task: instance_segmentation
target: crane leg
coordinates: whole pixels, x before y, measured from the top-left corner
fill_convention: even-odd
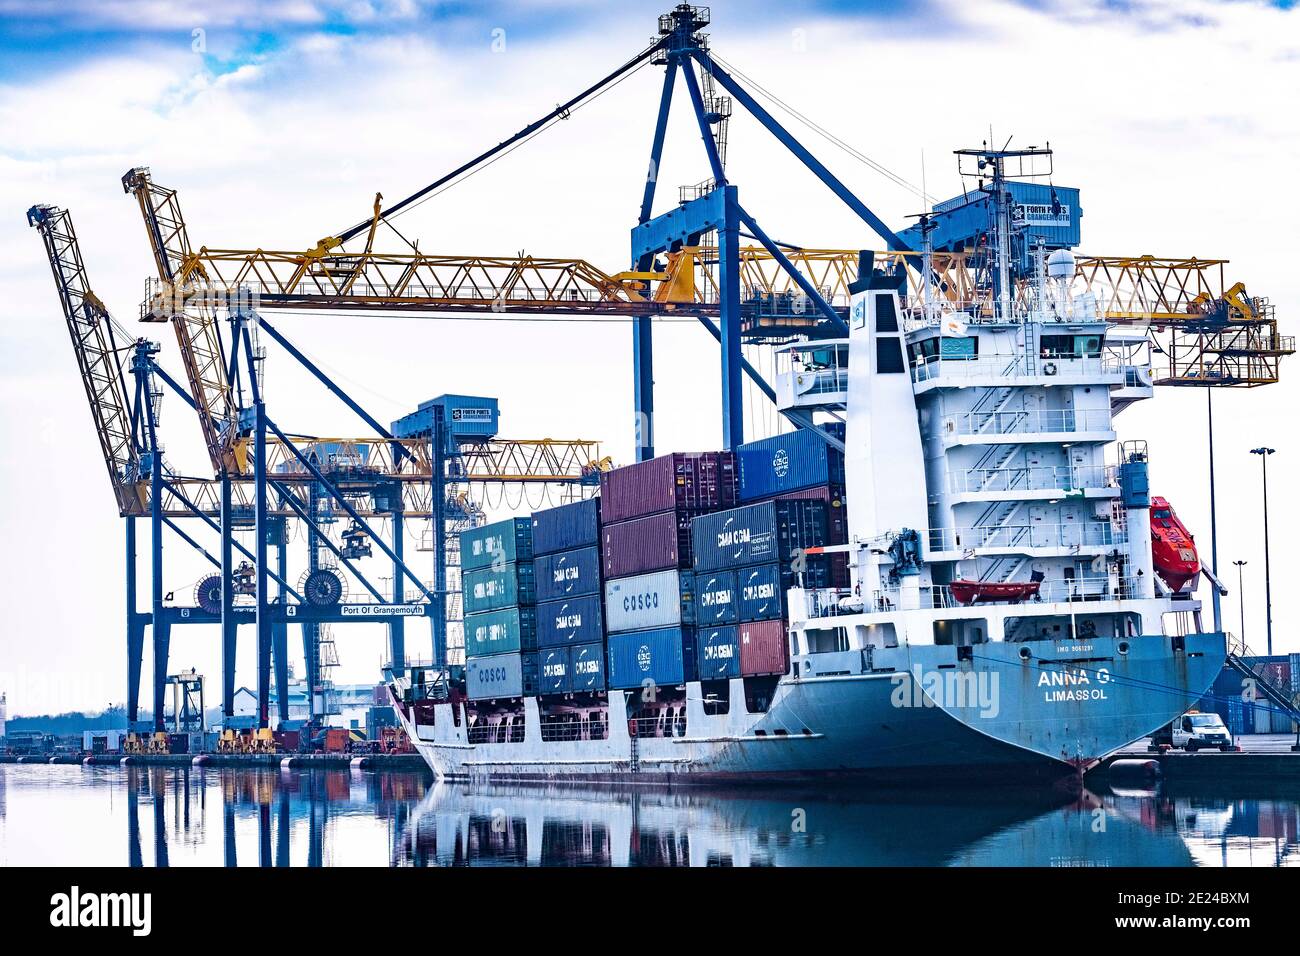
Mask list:
[[[289,721],[288,654],[288,625],[282,621],[272,624],[272,638],[278,717],[281,722]],[[276,523],[276,557],[280,579],[285,581],[287,572],[286,528],[284,519],[278,519]],[[280,600],[282,604],[286,601],[287,596],[281,586],[280,591]]]
[[[156,619],[152,622],[153,676],[153,692],[154,724],[155,730],[160,732],[165,730],[164,717],[166,698],[171,623],[164,619]]]
[[[139,718],[139,703],[144,641],[144,623],[137,611],[137,557],[136,518],[128,515],[125,520],[126,591],[125,599],[127,634],[127,668],[126,717],[129,730],[133,729]]]
[[[395,556],[393,575],[394,584],[392,598],[393,603],[402,603],[405,589],[403,514],[395,510],[392,514],[392,548]],[[399,616],[389,620],[390,661],[395,674],[402,675],[405,671],[405,620]]]
[[[279,721],[284,722],[289,720],[288,656],[288,626],[284,623],[274,623],[272,627],[272,636],[275,682],[277,690],[277,710]]]
[[[234,717],[234,697],[236,686],[237,623],[233,611],[233,546],[232,491],[229,476],[223,476],[221,480],[221,581],[222,701],[223,718]]]

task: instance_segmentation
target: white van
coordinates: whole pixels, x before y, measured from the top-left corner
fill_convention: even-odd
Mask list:
[[[1213,713],[1190,712],[1173,721],[1171,745],[1175,748],[1182,748],[1190,752],[1194,752],[1200,749],[1217,749],[1228,752],[1234,748],[1231,735],[1218,714]]]

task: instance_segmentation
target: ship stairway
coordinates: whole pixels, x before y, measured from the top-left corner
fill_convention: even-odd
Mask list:
[[[1020,556],[1013,558],[1000,558],[991,563],[980,576],[979,581],[995,581],[999,583],[1007,583],[1015,579],[1018,575],[1030,561],[1029,556]]]
[[[974,528],[982,531],[988,529],[995,531],[1004,528],[1020,510],[1023,501],[1000,501],[990,504],[974,524]]]
[[[1009,463],[1019,452],[1023,446],[1019,444],[1012,444],[1006,445],[997,444],[989,446],[985,452],[976,462],[970,472],[984,474],[977,491],[987,490],[989,484],[995,480],[995,475]]]
[[[1271,703],[1288,715],[1292,721],[1300,723],[1300,694],[1293,696],[1273,682],[1263,669],[1265,665],[1261,664],[1253,667],[1235,652],[1229,651],[1226,658],[1226,666],[1231,667],[1253,682],[1254,689]],[[1238,648],[1243,651],[1247,650],[1244,645]]]
[[[971,412],[975,413],[986,412],[995,413],[1005,410],[1006,405],[1019,389],[1015,387],[1004,387],[986,388],[982,396],[971,408]]]

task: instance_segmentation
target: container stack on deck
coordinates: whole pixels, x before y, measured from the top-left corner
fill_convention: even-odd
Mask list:
[[[709,625],[699,628],[698,645],[700,678],[705,680],[784,673],[787,665],[786,591],[801,581],[805,588],[828,587],[832,572],[825,557],[794,558],[799,550],[828,544],[828,503],[816,498],[782,497],[696,518],[692,523],[693,551],[697,583],[735,575],[736,624]]]
[[[601,692],[606,688],[604,630],[602,603],[601,503],[598,497],[532,513],[531,521],[537,601],[537,634],[540,694],[549,695]]]
[[[538,694],[538,616],[533,558],[532,523],[529,518],[513,518],[461,532],[460,538],[465,639],[467,696],[473,700],[509,698]]]
[[[601,480],[602,554],[610,687],[635,689],[650,681],[662,687],[697,679],[695,640],[696,607],[691,547],[691,519],[734,505],[738,497],[734,454],[719,452],[676,453],[604,473]]]
[[[736,452],[739,489],[738,501],[743,504],[774,500],[805,499],[825,502],[828,510],[828,545],[848,543],[844,454],[807,429],[799,430],[740,445]],[[847,553],[829,555],[829,587],[848,588],[850,584]],[[841,440],[846,437],[843,423],[834,422],[823,426],[827,432]]]

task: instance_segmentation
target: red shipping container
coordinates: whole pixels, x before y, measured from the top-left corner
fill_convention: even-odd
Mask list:
[[[740,667],[742,676],[752,676],[776,674],[785,674],[788,670],[788,646],[786,624],[783,620],[772,620],[739,625]]]
[[[691,564],[691,544],[690,521],[699,513],[694,511],[669,511],[660,514],[604,525],[602,530],[604,575],[607,580],[620,577],[673,568],[689,568]]]
[[[727,452],[706,452],[702,453],[676,453],[601,473],[601,516],[603,522],[610,523],[675,510],[711,511],[733,507],[737,500],[737,475],[734,454]]]

